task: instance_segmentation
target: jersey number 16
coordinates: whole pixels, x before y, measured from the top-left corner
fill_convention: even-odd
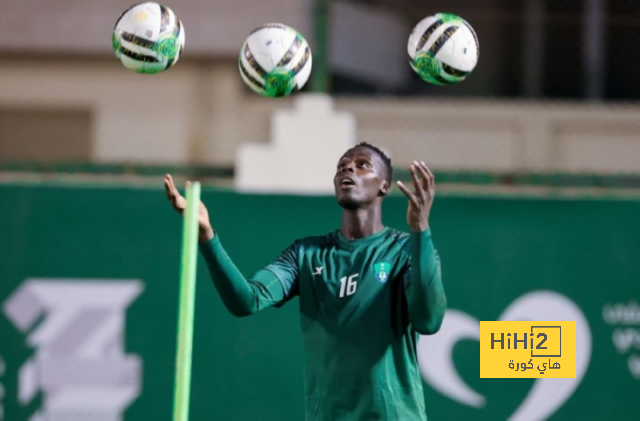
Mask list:
[[[341,298],[345,296],[345,291],[347,296],[354,294],[357,288],[357,281],[353,279],[359,276],[359,274],[355,274],[348,277],[346,276],[340,279],[341,286],[339,296]]]

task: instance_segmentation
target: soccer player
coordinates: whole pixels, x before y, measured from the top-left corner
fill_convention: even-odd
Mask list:
[[[414,186],[413,192],[400,182],[396,183],[409,200],[407,218],[410,233],[404,233],[383,225],[381,216],[382,204],[390,189],[394,172],[390,160],[378,147],[363,142],[345,152],[338,162],[334,178],[335,195],[342,210],[341,228],[329,233],[295,240],[272,262],[247,279],[239,271],[223,248],[222,241],[211,226],[206,207],[201,203],[199,218],[199,249],[205,260],[214,285],[227,309],[235,316],[244,317],[273,306],[278,307],[298,296],[305,361],[305,419],[335,421],[383,420],[424,421],[426,417],[422,383],[417,361],[416,346],[419,335],[435,334],[441,326],[446,306],[439,259],[435,250],[428,221],[435,191],[433,174],[423,162],[414,162],[410,169]],[[168,199],[180,214],[185,210],[186,200],[177,190],[169,174],[164,181]]]

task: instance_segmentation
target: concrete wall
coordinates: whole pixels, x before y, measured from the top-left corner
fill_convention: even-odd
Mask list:
[[[94,162],[125,162],[168,163],[205,162],[217,165],[226,165],[232,163],[236,145],[242,141],[268,141],[268,116],[275,103],[265,100],[260,101],[243,86],[235,63],[211,64],[193,64],[185,63],[159,75],[139,75],[125,69],[115,59],[107,61],[63,61],[21,60],[4,63],[0,68],[0,110],[29,109],[70,109],[91,111],[93,123],[90,142]],[[63,139],[57,139],[57,143],[49,145],[53,149],[63,149],[68,146]],[[11,133],[3,131],[4,137],[11,137]]]
[[[94,162],[199,163],[232,166],[240,143],[267,143],[270,138],[270,117],[274,110],[292,108],[292,99],[273,100],[259,97],[244,87],[234,62],[199,63],[187,61],[160,75],[139,75],[126,70],[115,60],[56,61],[17,59],[3,61],[0,66],[0,113],[18,110],[71,109],[91,113],[90,154]],[[333,105],[337,110],[352,113],[357,123],[357,137],[381,146],[390,152],[396,165],[406,166],[415,158],[423,159],[436,169],[463,170],[490,170],[581,171],[601,173],[640,173],[640,105],[585,105],[574,103],[535,103],[512,101],[447,100],[338,97]],[[58,151],[68,146],[62,138],[50,146]],[[0,130],[5,142],[11,141],[11,131]]]
[[[0,52],[25,53],[57,53],[107,56],[111,54],[111,33],[118,18],[124,11],[137,2],[132,0],[59,0],[51,1],[1,0],[0,5]],[[310,37],[312,29],[310,23],[310,0],[270,0],[266,1],[244,0],[169,0],[160,2],[173,10],[183,23],[186,37],[185,56],[235,56],[248,33],[261,24],[272,22],[282,22],[295,28]]]
[[[359,138],[388,147],[397,162],[406,164],[416,157],[422,157],[437,168],[511,171],[621,173],[640,173],[640,105],[619,105],[614,104],[586,105],[582,103],[463,100],[430,100],[411,101],[391,99],[373,102],[354,99],[344,99],[339,102],[339,108],[351,110],[357,117]]]

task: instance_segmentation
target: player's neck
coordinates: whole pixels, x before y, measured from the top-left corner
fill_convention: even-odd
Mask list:
[[[381,231],[384,227],[381,220],[381,211],[380,207],[370,207],[372,208],[348,209],[343,209],[342,218],[341,232],[344,237],[348,239],[356,239],[368,237]]]

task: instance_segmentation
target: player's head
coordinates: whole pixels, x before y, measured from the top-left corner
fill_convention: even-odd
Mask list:
[[[393,177],[393,169],[390,158],[380,149],[366,142],[362,142],[345,152],[338,162],[334,182],[335,191],[338,202],[342,207],[349,209],[355,209],[377,202],[381,202],[390,190]]]

